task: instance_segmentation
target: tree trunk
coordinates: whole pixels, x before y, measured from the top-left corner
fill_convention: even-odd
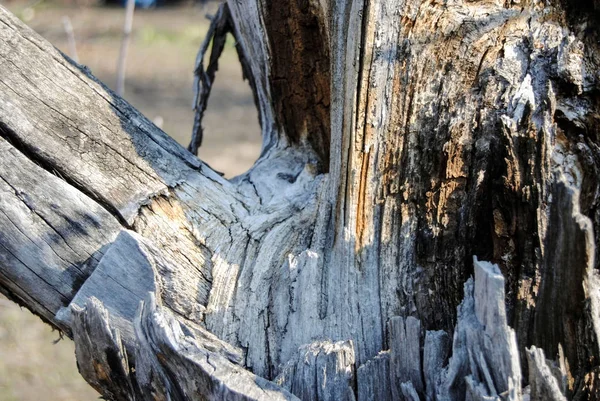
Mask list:
[[[599,399],[600,282],[596,242],[600,234],[600,134],[600,3],[580,4],[574,1],[294,0],[281,4],[271,0],[227,1],[212,28],[213,46],[208,69],[198,64],[198,118],[190,150],[195,151],[202,137],[201,116],[217,66],[223,35],[233,33],[244,72],[253,89],[262,129],[263,151],[250,171],[228,182],[158,129],[142,115],[0,7],[0,290],[73,338],[80,370],[85,379],[107,398],[118,400],[286,399],[319,400],[523,400]]]

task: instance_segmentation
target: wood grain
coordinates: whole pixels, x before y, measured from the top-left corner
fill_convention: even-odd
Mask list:
[[[228,1],[232,27],[259,109],[263,138],[262,155],[250,171],[228,182],[164,134],[138,112],[0,7],[0,289],[74,337],[83,376],[110,399],[229,399],[380,400],[598,399],[600,314],[598,262],[600,148],[597,135],[600,77],[595,12],[566,2],[370,0],[297,1],[281,10],[265,0]],[[323,38],[304,38],[317,25]],[[315,60],[314,72],[307,71],[306,60]]]

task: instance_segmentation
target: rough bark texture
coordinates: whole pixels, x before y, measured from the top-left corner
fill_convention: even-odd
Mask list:
[[[263,153],[252,169],[228,182],[165,135],[130,106],[0,8],[0,290],[74,338],[81,374],[109,399],[496,400],[599,400],[600,283],[596,242],[600,232],[599,192],[600,60],[597,1],[586,6],[570,1],[294,0],[282,5],[271,0],[227,1],[215,23],[209,68],[202,67],[210,36],[201,50],[197,70],[200,86],[197,127],[214,77],[225,32],[233,32],[244,71],[254,92],[263,134]],[[201,131],[196,130],[190,150],[200,143]]]

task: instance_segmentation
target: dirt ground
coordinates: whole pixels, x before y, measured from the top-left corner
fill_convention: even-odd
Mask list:
[[[153,121],[163,120],[162,128],[179,142],[186,145],[189,140],[193,118],[192,103],[192,74],[196,53],[208,26],[205,14],[213,12],[214,6],[203,9],[188,5],[178,7],[160,8],[152,10],[136,10],[132,39],[128,52],[125,98]],[[68,340],[52,343],[60,337],[30,313],[4,299],[0,297],[0,401],[77,400],[95,400],[100,396],[84,382],[77,372],[72,343]],[[260,132],[252,97],[247,83],[242,81],[241,72],[233,46],[233,40],[229,40],[220,65],[205,119],[205,138],[199,157],[229,177],[239,174],[250,167],[260,153]],[[122,33],[124,10],[118,7],[59,5],[43,1],[25,3],[0,1],[0,5],[7,8],[62,51],[68,54],[67,38],[63,26],[63,17],[68,16],[75,32],[79,62],[90,68],[92,72],[113,89],[116,82],[116,65]]]

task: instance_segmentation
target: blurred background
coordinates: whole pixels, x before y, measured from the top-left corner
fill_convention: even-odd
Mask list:
[[[193,71],[196,54],[209,25],[207,16],[214,15],[218,1],[203,2],[155,0],[137,0],[126,62],[124,98],[184,146],[189,142],[194,113],[192,109],[193,91]],[[56,342],[60,335],[27,311],[10,302],[0,295],[0,401],[46,401],[95,400],[100,396],[78,375],[72,342],[67,339]],[[115,90],[117,79],[117,61],[123,37],[125,9],[121,1],[69,0],[14,1],[0,0],[0,4],[17,16],[64,53],[75,59],[73,48],[69,45],[68,26],[72,27],[78,61],[87,67],[108,86]],[[246,171],[259,156],[261,142],[258,118],[248,83],[243,80],[232,37],[230,36],[220,62],[204,121],[204,140],[199,152],[200,158],[229,178]]]

